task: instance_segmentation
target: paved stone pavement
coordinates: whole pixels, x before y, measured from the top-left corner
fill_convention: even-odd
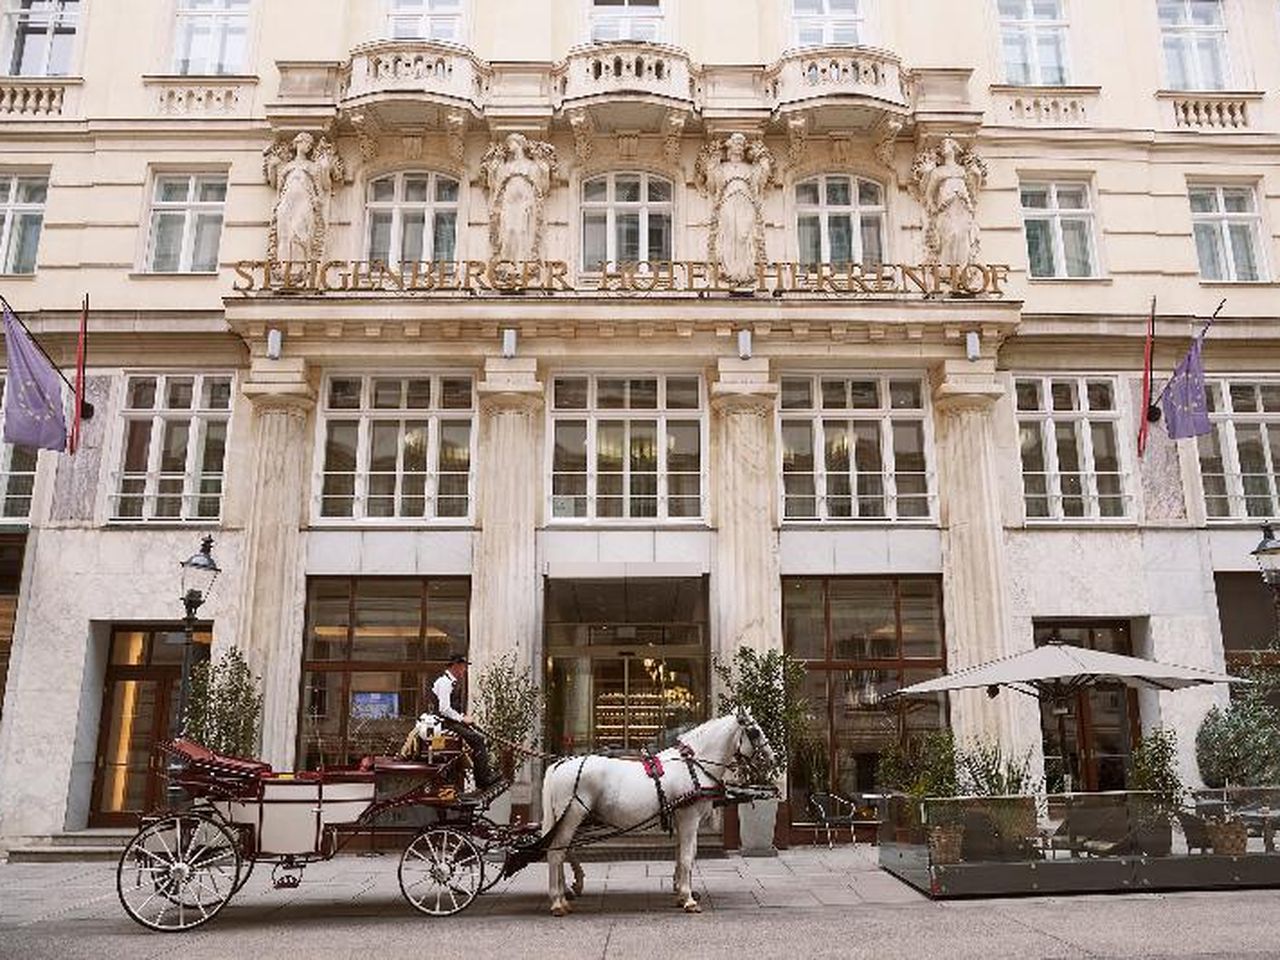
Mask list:
[[[832,957],[919,960],[977,958],[1280,958],[1280,891],[1126,895],[931,902],[875,867],[873,847],[789,850],[777,858],[708,860],[698,863],[696,883],[706,912],[688,917],[672,906],[670,861],[587,864],[587,890],[572,916],[556,920],[547,914],[545,869],[538,864],[479,899],[457,918],[431,919],[416,915],[401,898],[396,879],[396,856],[350,856],[308,868],[301,888],[289,891],[270,890],[267,870],[253,876],[238,897],[209,925],[187,934],[165,935],[147,932],[126,918],[116,900],[113,863],[0,864],[0,958],[108,960],[112,958],[276,958],[458,958],[703,958]]]

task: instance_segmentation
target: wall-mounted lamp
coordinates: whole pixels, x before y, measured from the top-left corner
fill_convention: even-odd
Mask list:
[[[502,345],[501,349],[503,358],[511,359],[515,356],[517,349],[517,330],[513,329],[502,329]]]
[[[738,331],[737,336],[738,357],[743,360],[748,360],[752,358],[752,332],[748,329],[743,329]]]
[[[975,362],[980,359],[981,350],[980,335],[978,331],[970,330],[965,333],[966,351],[967,359],[971,362]]]
[[[282,354],[283,338],[283,332],[277,328],[272,328],[267,331],[267,341],[266,354],[268,359],[273,360],[279,360]]]

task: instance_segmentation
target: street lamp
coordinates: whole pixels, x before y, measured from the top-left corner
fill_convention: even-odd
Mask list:
[[[1280,541],[1276,538],[1272,525],[1268,523],[1262,526],[1262,538],[1258,545],[1251,553],[1257,563],[1263,580],[1271,589],[1276,619],[1276,636],[1280,639]]]
[[[212,555],[213,537],[207,534],[202,540],[199,551],[181,563],[181,600],[184,606],[184,638],[178,709],[178,728],[180,736],[186,734],[187,714],[194,643],[194,633],[198,611],[211,593],[220,571]]]

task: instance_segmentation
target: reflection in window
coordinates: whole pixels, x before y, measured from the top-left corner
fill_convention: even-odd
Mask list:
[[[809,267],[822,263],[838,264],[857,263],[867,267],[879,266],[885,259],[885,201],[883,187],[874,181],[842,175],[830,175],[805,181],[796,186],[797,230],[800,263]]]
[[[6,0],[3,27],[7,68],[5,72],[11,76],[64,76],[70,73],[80,10],[80,0]]]
[[[587,180],[582,187],[582,262],[584,271],[600,270],[602,264],[613,265],[646,261],[652,264],[672,260],[672,186],[669,180],[644,173],[612,173]]]
[[[367,260],[392,265],[430,261],[452,261],[455,257],[459,195],[459,183],[455,178],[433,173],[401,173],[376,179],[369,184],[367,195]]]

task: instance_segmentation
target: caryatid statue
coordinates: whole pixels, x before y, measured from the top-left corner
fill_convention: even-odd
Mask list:
[[[530,140],[520,133],[512,133],[501,142],[492,144],[482,160],[481,181],[489,196],[491,245],[493,258],[517,262],[540,259],[545,220],[545,206],[557,165],[555,149],[548,143]]]
[[[712,204],[708,244],[708,261],[716,267],[719,280],[734,284],[755,283],[757,275],[757,262],[765,260],[763,205],[765,190],[773,179],[774,159],[761,140],[749,142],[743,133],[734,133],[725,139],[714,141],[702,150],[695,166],[695,183],[710,197]]]
[[[331,142],[322,136],[318,142],[310,133],[302,132],[293,139],[291,145],[279,140],[264,152],[264,174],[269,184],[278,191],[270,226],[267,257],[271,261],[324,259],[330,198],[334,186],[343,182],[343,165]]]
[[[945,137],[937,147],[921,150],[912,166],[912,192],[925,212],[925,258],[928,263],[962,266],[975,262],[980,254],[980,234],[976,213],[977,197],[987,178],[986,164],[974,153],[962,147],[952,137]]]

